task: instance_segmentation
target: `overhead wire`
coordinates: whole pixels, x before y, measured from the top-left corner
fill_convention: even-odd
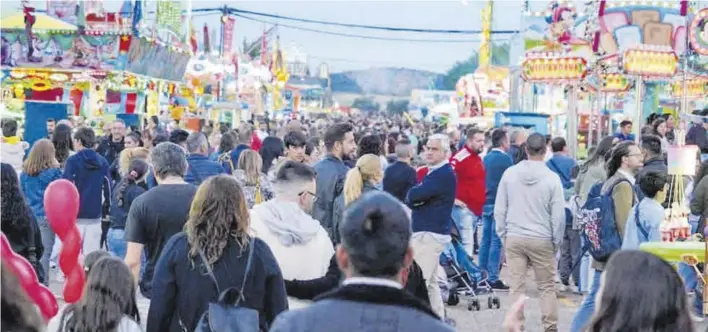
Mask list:
[[[232,13],[232,15],[245,19],[257,22],[269,24],[291,29],[323,34],[344,37],[364,39],[389,41],[404,42],[438,43],[474,43],[481,41],[478,39],[424,39],[410,38],[390,37],[366,35],[345,33],[309,28],[281,23],[255,18],[241,14],[236,14]]]
[[[284,20],[296,21],[306,23],[355,28],[392,31],[399,32],[435,33],[442,34],[480,34],[482,30],[469,30],[447,29],[433,29],[411,28],[384,26],[380,26],[356,24],[327,21],[307,19],[259,12],[238,9],[228,7],[226,10],[232,14],[246,14]],[[519,31],[514,30],[492,30],[491,34],[514,34]]]

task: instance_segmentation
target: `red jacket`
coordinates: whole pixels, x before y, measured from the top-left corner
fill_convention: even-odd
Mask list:
[[[427,174],[428,172],[428,167],[426,166],[424,166],[417,169],[416,172],[417,183],[421,183],[423,179]]]
[[[481,216],[486,199],[485,186],[485,173],[483,161],[477,153],[471,150],[466,145],[450,159],[450,163],[456,173],[458,185],[457,187],[456,198],[462,201],[476,216]]]

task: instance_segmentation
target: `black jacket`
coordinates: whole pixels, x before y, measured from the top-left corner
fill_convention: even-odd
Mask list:
[[[113,142],[112,135],[106,135],[101,141],[99,145],[95,151],[102,156],[107,160],[109,165],[113,163],[117,159],[124,148],[124,138],[119,142]]]
[[[706,136],[706,130],[701,122],[692,126],[689,130],[686,135],[686,145],[697,145],[700,149],[702,154],[708,153],[708,139]]]
[[[417,179],[415,169],[403,162],[396,162],[388,166],[384,172],[383,183],[383,190],[389,193],[400,200],[402,202],[404,202],[408,192],[412,187],[416,185]]]
[[[286,280],[285,283],[287,295],[304,300],[311,300],[321,295],[331,291],[337,288],[344,277],[336,262],[336,255],[333,255],[327,273],[321,278],[309,280]],[[404,288],[416,297],[416,298],[429,306],[430,304],[428,293],[422,271],[415,261],[409,269],[407,282]]]
[[[41,232],[37,221],[29,207],[27,207],[26,218],[29,223],[28,227],[17,228],[11,220],[2,220],[2,225],[1,230],[6,237],[11,247],[14,252],[28,260],[34,268],[40,282],[42,283],[45,281],[46,273],[42,268],[39,261],[43,253],[44,249],[41,237]]]

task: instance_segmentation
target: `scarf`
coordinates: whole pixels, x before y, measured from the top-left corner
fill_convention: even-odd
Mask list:
[[[21,141],[19,136],[10,136],[6,137],[3,137],[3,142],[8,144],[15,145],[20,143]]]

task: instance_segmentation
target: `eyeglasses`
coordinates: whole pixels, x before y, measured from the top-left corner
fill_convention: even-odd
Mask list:
[[[312,196],[313,202],[317,202],[318,198],[315,193],[313,193],[310,191],[303,191],[298,194],[298,197],[303,196],[301,195],[307,194],[311,196]]]
[[[643,154],[641,153],[630,153],[632,154],[628,154],[627,157],[643,157]]]

